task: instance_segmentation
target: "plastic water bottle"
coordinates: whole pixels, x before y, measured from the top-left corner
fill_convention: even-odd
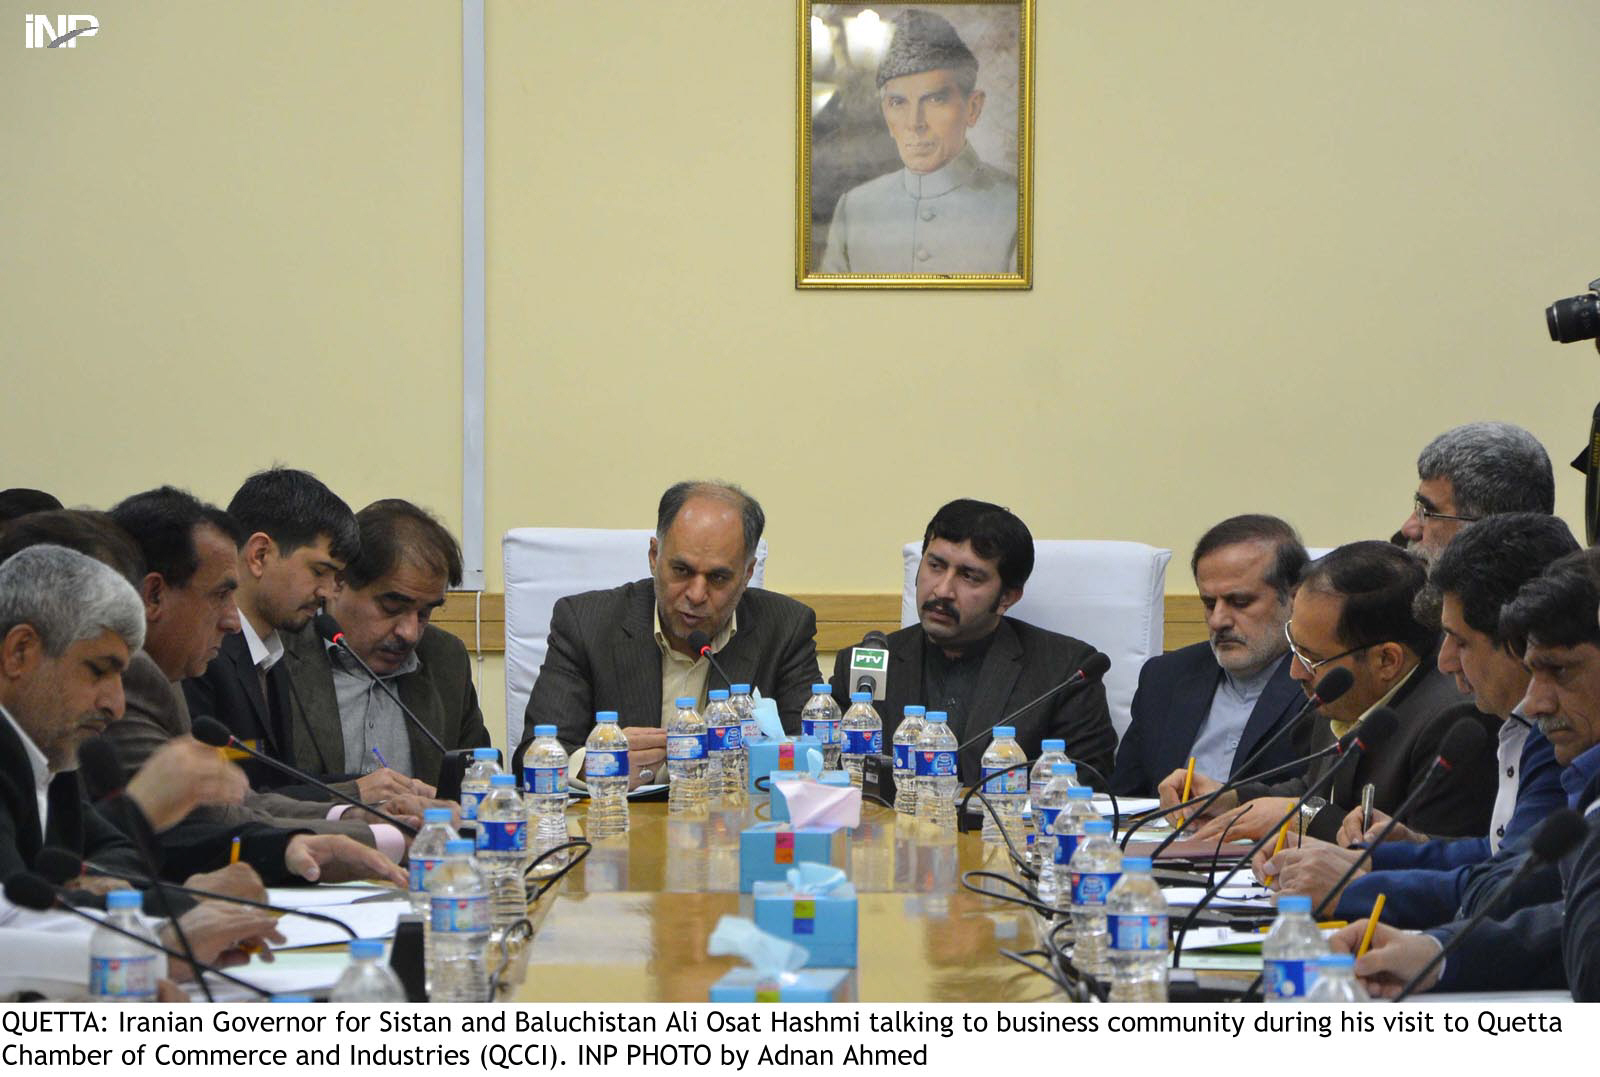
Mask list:
[[[923,731],[918,741],[916,752],[918,817],[931,823],[940,830],[955,831],[955,795],[959,781],[957,773],[957,740],[948,727],[946,712],[931,711],[926,713]]]
[[[1040,903],[1059,908],[1068,904],[1062,883],[1063,872],[1057,871],[1056,854],[1057,844],[1056,823],[1060,813],[1067,808],[1069,784],[1066,763],[1058,762],[1052,767],[1052,774],[1045,787],[1033,797],[1033,811],[1036,836],[1033,845],[1033,856],[1037,873],[1036,890]]]
[[[488,794],[492,777],[500,772],[497,750],[490,748],[476,748],[473,753],[473,761],[464,772],[461,782],[460,800],[462,821],[472,821],[476,819],[478,805],[482,798]]]
[[[535,739],[524,758],[524,784],[527,791],[524,801],[534,833],[527,860],[530,865],[536,857],[569,841],[566,814],[568,799],[567,772],[569,757],[557,738],[556,726],[549,724],[535,725]],[[563,851],[540,861],[537,874],[553,874],[567,862],[569,851]]]
[[[1111,837],[1111,822],[1095,818],[1085,824],[1085,833],[1070,861],[1071,905],[1074,940],[1072,961],[1081,973],[1101,977],[1107,974],[1107,898],[1120,879],[1121,853]]]
[[[1129,1003],[1166,1002],[1168,998],[1169,906],[1152,876],[1151,858],[1128,856],[1121,860],[1122,877],[1107,897],[1106,912],[1111,976],[1110,1001]]]
[[[427,927],[433,937],[433,960],[427,971],[430,1002],[487,1002],[488,978],[485,964],[486,950],[491,931],[490,899],[484,877],[473,858],[473,841],[458,838],[447,844],[446,860],[430,877],[430,915]]]
[[[157,940],[138,916],[142,903],[142,893],[132,890],[113,890],[106,895],[107,922],[149,941],[149,946],[103,927],[97,927],[90,938],[89,959],[90,964],[89,997],[95,1001],[123,1003],[154,1002],[157,996],[157,980],[165,975],[166,957],[154,948]]]
[[[491,791],[479,804],[476,837],[476,855],[490,892],[493,926],[503,930],[527,915],[527,898],[524,877],[527,847],[528,814],[511,775],[498,773],[491,780]]]
[[[1094,807],[1091,790],[1085,787],[1069,784],[1066,789],[1066,803],[1057,815],[1053,825],[1054,841],[1051,856],[1053,861],[1041,867],[1041,877],[1048,871],[1054,875],[1058,907],[1068,911],[1071,901],[1070,863],[1086,833],[1088,824],[1102,818]],[[1071,764],[1057,764],[1067,770],[1063,775],[1070,783],[1072,779]]]
[[[916,816],[916,777],[915,758],[916,746],[924,726],[925,707],[917,705],[907,705],[903,711],[903,718],[896,730],[893,739],[894,761],[894,774],[896,786],[895,811],[900,814]]]
[[[707,744],[706,723],[696,711],[694,697],[680,697],[675,700],[676,712],[667,729],[667,755],[670,784],[668,814],[699,813],[707,808]]]
[[[882,755],[882,721],[872,704],[871,693],[856,692],[851,694],[851,706],[843,715],[841,723],[842,742],[840,752],[844,768],[848,772],[851,784],[858,788],[862,786],[863,760],[867,755]]]
[[[716,689],[708,692],[708,703],[704,717],[706,727],[708,796],[714,801],[743,796],[747,779],[747,756],[742,737],[742,723],[739,715],[731,703],[729,690]]]
[[[1311,917],[1311,899],[1307,896],[1279,896],[1277,905],[1278,916],[1262,944],[1263,968],[1263,1000],[1269,1002],[1296,1002],[1304,999],[1316,976],[1315,961],[1328,953],[1321,933]]]
[[[1370,1001],[1370,997],[1354,974],[1355,957],[1350,954],[1328,954],[1316,960],[1316,980],[1305,995],[1305,1002],[1353,1003]]]
[[[393,971],[382,963],[385,943],[377,939],[355,939],[349,945],[351,963],[337,981],[329,996],[329,1002],[365,1002],[404,1003],[408,1000],[403,986]]]
[[[630,769],[628,741],[618,724],[618,714],[613,711],[597,712],[595,726],[586,741],[585,779],[590,796],[585,835],[591,842],[625,833],[629,830],[629,808],[627,796]]]
[[[765,739],[755,718],[754,701],[750,684],[738,683],[730,686],[730,703],[741,720],[741,740],[748,757],[748,748],[754,741]]]
[[[830,686],[825,683],[817,683],[812,686],[813,696],[801,711],[802,736],[816,737],[822,750],[824,769],[839,769],[839,727],[841,719],[840,709],[832,697]]]
[[[993,738],[982,758],[982,783],[979,788],[995,811],[985,811],[981,837],[986,844],[1003,844],[1002,829],[1015,843],[1022,842],[1022,811],[1027,799],[1029,775],[1026,756],[1015,739],[1015,728],[1011,726],[995,726],[992,732]]]
[[[424,824],[412,842],[408,854],[409,894],[412,911],[420,916],[428,911],[428,880],[443,860],[447,842],[459,837],[451,825],[451,812],[447,809],[430,808],[424,811]]]
[[[1064,751],[1064,741],[1059,739],[1047,739],[1042,741],[1041,754],[1029,772],[1029,813],[1035,837],[1035,843],[1030,855],[1030,863],[1036,870],[1039,865],[1039,838],[1045,832],[1040,828],[1037,804],[1038,799],[1053,776],[1053,766],[1057,763],[1064,763],[1069,761]]]

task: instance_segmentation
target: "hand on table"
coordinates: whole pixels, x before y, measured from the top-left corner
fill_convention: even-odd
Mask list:
[[[1168,775],[1158,786],[1157,791],[1162,809],[1169,809],[1184,801],[1183,790],[1188,778],[1187,768],[1179,768]],[[1184,809],[1180,814],[1169,817],[1175,827],[1199,819],[1209,819],[1237,805],[1237,794],[1231,791],[1218,797],[1216,801],[1207,806],[1204,815],[1196,815],[1194,808]],[[1190,783],[1190,798],[1207,796],[1221,787],[1221,783],[1196,771]]]
[[[285,854],[285,867],[289,872],[313,882],[338,882],[376,879],[405,888],[409,878],[385,854],[343,835],[319,835],[299,834],[290,839]]]
[[[1372,810],[1370,825],[1362,830],[1362,810],[1358,807],[1350,811],[1342,821],[1337,840],[1339,845],[1348,846],[1359,844],[1369,844],[1376,839],[1377,833],[1389,822],[1390,816],[1376,810]],[[1402,841],[1421,843],[1429,840],[1428,836],[1411,830],[1402,824],[1397,824],[1387,837],[1386,842]]]
[[[1367,954],[1356,959],[1355,972],[1371,998],[1393,998],[1442,948],[1442,944],[1432,936],[1398,929],[1379,923]],[[1356,952],[1369,922],[1363,919],[1340,930],[1329,938],[1330,951],[1336,954]],[[1428,990],[1438,983],[1439,971],[1437,966],[1419,986],[1418,991]]]

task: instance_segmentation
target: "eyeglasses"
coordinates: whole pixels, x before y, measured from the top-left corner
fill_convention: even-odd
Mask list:
[[[1421,524],[1425,525],[1430,519],[1463,522],[1477,522],[1481,517],[1446,514],[1432,509],[1424,502],[1420,495],[1415,495],[1413,501],[1413,511]]]
[[[1295,660],[1299,661],[1309,674],[1314,676],[1318,669],[1338,659],[1369,649],[1377,644],[1371,643],[1352,648],[1316,662],[1308,658],[1294,641],[1290,630],[1292,621],[1285,623],[1284,633],[1287,644]]]

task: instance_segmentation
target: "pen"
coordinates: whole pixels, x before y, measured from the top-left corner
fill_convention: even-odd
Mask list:
[[[1359,947],[1356,953],[1357,959],[1367,952],[1372,940],[1386,900],[1386,894],[1380,893],[1376,899]]]
[[[1375,787],[1374,783],[1368,783],[1363,787],[1361,799],[1362,823],[1362,834],[1363,840],[1371,825]]]
[[[376,758],[380,768],[387,769],[387,764],[383,756],[377,747],[375,746],[371,748],[372,755]]]
[[[1283,851],[1291,821],[1285,821],[1279,832],[1272,855],[1273,858]],[[1263,880],[1263,884],[1270,887],[1276,876],[1268,876]]]
[[[229,861],[230,866],[239,862],[241,848],[241,838],[237,836],[232,837]]]

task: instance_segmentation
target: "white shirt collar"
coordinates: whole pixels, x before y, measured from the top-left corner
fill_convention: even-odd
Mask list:
[[[241,631],[246,641],[253,665],[264,672],[271,669],[283,656],[285,651],[284,645],[277,630],[273,630],[264,639],[257,634],[249,618],[240,610]]]

